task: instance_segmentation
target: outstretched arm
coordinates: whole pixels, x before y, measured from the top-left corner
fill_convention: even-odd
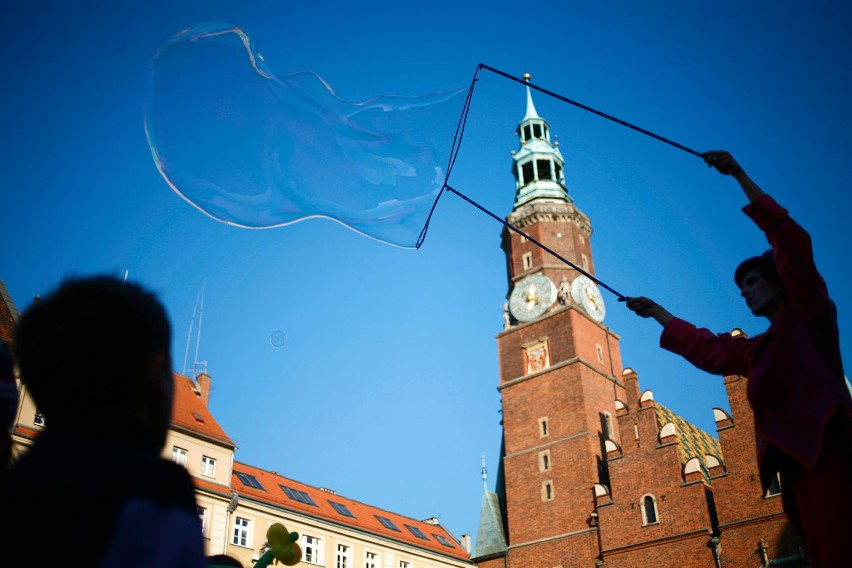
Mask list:
[[[653,318],[664,327],[675,317],[672,314],[651,299],[644,297],[624,297],[623,301],[625,302],[627,307],[641,317],[646,318]]]
[[[763,190],[750,178],[739,164],[728,151],[709,151],[702,154],[702,157],[709,167],[713,167],[724,175],[729,175],[735,178],[743,190],[750,202],[754,202],[757,197],[764,194]]]

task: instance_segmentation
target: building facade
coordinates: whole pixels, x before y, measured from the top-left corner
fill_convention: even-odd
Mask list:
[[[778,490],[763,494],[758,478],[751,411],[745,396],[745,377],[725,377],[732,413],[715,408],[718,439],[688,423],[655,400],[651,391],[641,391],[637,372],[622,366],[618,335],[604,324],[606,306],[596,279],[590,239],[592,232],[590,220],[576,205],[566,189],[563,157],[557,143],[552,143],[549,123],[537,114],[528,86],[526,111],[516,130],[521,146],[512,156],[517,197],[507,221],[502,240],[508,270],[508,291],[504,329],[498,336],[503,437],[501,461],[494,491],[484,490],[480,525],[471,559],[482,568],[549,568],[582,566],[731,567],[738,566],[807,565],[795,534],[784,516]]]
[[[331,489],[317,487],[235,460],[237,447],[214,418],[208,407],[212,380],[205,372],[193,378],[174,373],[175,399],[169,434],[162,455],[184,466],[192,476],[196,490],[197,509],[208,554],[229,554],[251,568],[265,551],[267,528],[279,522],[290,531],[298,532],[304,557],[298,566],[318,566],[334,568],[469,568],[470,537],[464,535],[457,539],[434,518],[419,520],[378,508],[338,494]],[[19,397],[17,416],[12,429],[14,455],[24,453],[43,429],[49,426],[18,379]],[[11,342],[13,329],[19,313],[4,284],[0,280],[0,340]],[[84,467],[88,464],[74,464],[69,467]],[[93,429],[106,426],[92,423]]]

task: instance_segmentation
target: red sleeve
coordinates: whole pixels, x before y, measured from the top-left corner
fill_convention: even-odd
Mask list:
[[[682,356],[696,367],[709,373],[719,375],[748,374],[749,366],[747,351],[748,344],[745,336],[734,337],[729,333],[715,334],[709,330],[702,328],[698,328],[692,324],[675,317],[665,326],[660,338],[660,344],[662,348]]]
[[[765,234],[773,250],[776,268],[796,309],[803,317],[810,319],[822,315],[831,305],[826,285],[815,265],[810,235],[790,217],[788,211],[777,203],[771,196],[764,194],[742,209]]]

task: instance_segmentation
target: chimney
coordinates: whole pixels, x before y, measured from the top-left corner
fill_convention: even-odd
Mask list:
[[[461,545],[464,550],[468,553],[472,552],[471,551],[471,536],[468,534],[462,534],[461,537]]]
[[[209,402],[211,387],[211,376],[204,372],[197,375],[195,379],[200,391],[200,397],[202,402],[206,408],[209,404]]]

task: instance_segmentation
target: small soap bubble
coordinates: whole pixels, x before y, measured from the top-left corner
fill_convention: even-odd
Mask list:
[[[183,199],[212,218],[233,226],[252,228],[279,227],[310,218],[329,218],[372,238],[405,248],[414,248],[444,184],[452,144],[464,102],[465,89],[415,96],[378,96],[356,104],[340,99],[320,76],[310,71],[276,75],[241,28],[225,23],[200,23],[179,31],[161,45],[149,62],[145,118],[145,131],[154,162],[169,186]]]
[[[284,332],[280,331],[276,331],[271,333],[269,337],[269,341],[271,345],[276,348],[284,347],[287,342],[287,336]]]

